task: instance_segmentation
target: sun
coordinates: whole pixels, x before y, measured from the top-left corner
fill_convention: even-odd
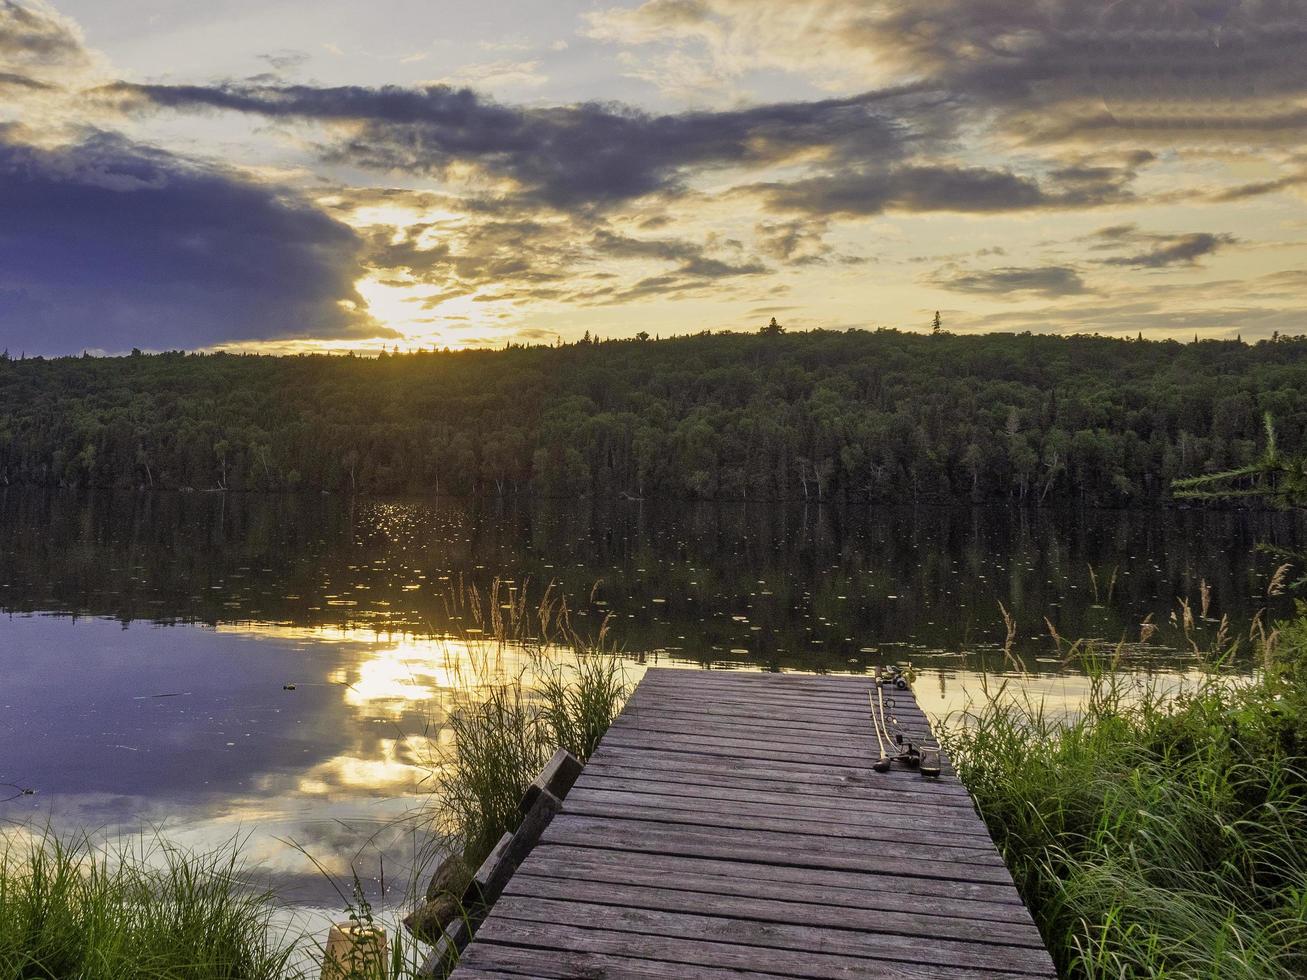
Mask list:
[[[356,282],[356,289],[363,298],[372,317],[383,326],[400,334],[402,338],[383,341],[388,347],[398,346],[400,350],[479,347],[511,336],[515,328],[507,322],[510,312],[503,301],[480,301],[475,294],[450,297],[428,307],[427,302],[434,292],[432,286],[405,283],[390,278],[381,273],[372,273]]]

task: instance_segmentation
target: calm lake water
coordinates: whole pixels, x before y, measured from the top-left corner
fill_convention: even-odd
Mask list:
[[[909,659],[919,670],[918,696],[936,717],[961,707],[987,670],[1064,703],[1080,697],[1084,681],[1053,647],[1044,620],[1064,636],[1134,640],[1148,615],[1164,629],[1147,649],[1130,648],[1133,668],[1171,678],[1193,667],[1193,654],[1168,620],[1184,597],[1199,616],[1204,581],[1210,598],[1200,637],[1209,641],[1224,614],[1241,633],[1258,608],[1287,612],[1264,594],[1275,561],[1253,551],[1258,540],[1293,546],[1307,539],[1301,516],[1185,511],[1056,512],[564,502],[396,501],[192,494],[78,496],[7,491],[0,500],[0,784],[0,820],[117,834],[159,828],[187,845],[207,846],[235,837],[248,837],[248,855],[289,901],[312,907],[339,907],[328,883],[286,840],[300,844],[338,875],[353,865],[379,895],[384,861],[388,901],[403,893],[413,852],[424,842],[412,815],[442,748],[444,715],[457,694],[521,663],[511,647],[492,658],[449,602],[450,591],[470,584],[538,594],[552,581],[567,595],[579,629],[594,633],[605,619],[636,681],[647,663],[758,669],[859,671]],[[1014,648],[1027,670],[1017,674],[1006,656],[1001,601],[1017,623]]]

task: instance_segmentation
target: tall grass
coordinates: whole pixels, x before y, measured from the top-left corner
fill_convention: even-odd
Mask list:
[[[1036,702],[1003,686],[986,690],[978,705],[945,723],[941,737],[1002,851],[1064,977],[1286,978],[1307,976],[1307,606],[1300,605],[1298,619],[1278,630],[1278,649],[1263,644],[1266,666],[1255,678],[1238,680],[1217,671],[1179,690],[1164,691],[1107,663],[1091,664],[1091,692],[1079,715],[1052,717]]]
[[[436,784],[432,805],[439,853],[460,852],[468,868],[476,868],[504,832],[514,830],[521,818],[517,807],[525,791],[558,747],[564,748],[585,762],[622,708],[631,690],[604,623],[592,639],[575,630],[566,601],[551,585],[536,602],[528,602],[526,587],[510,592],[498,581],[483,593],[473,586],[452,592],[448,602],[462,620],[472,622],[486,658],[494,657],[494,649],[512,646],[526,656],[522,670],[462,694],[447,718],[453,744],[434,761]]]
[[[78,980],[279,980],[286,975],[295,944],[272,926],[277,906],[272,896],[241,884],[236,845],[206,854],[186,853],[156,840],[102,847],[83,837],[62,840],[49,833],[34,839],[14,833],[0,837],[0,980],[71,978]]]

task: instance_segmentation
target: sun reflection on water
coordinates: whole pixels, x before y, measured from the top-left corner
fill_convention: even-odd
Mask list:
[[[41,791],[26,814],[31,826],[95,828],[105,836],[159,831],[182,846],[207,851],[239,838],[247,862],[290,903],[306,909],[340,910],[324,871],[340,883],[357,872],[380,903],[400,907],[413,863],[427,840],[421,815],[429,815],[442,765],[453,751],[449,714],[498,683],[521,681],[528,694],[544,670],[574,662],[571,649],[502,642],[480,635],[418,635],[357,627],[300,627],[281,625],[185,626],[125,631],[113,620],[47,620],[12,620],[6,625],[17,645],[43,654],[43,668],[16,675],[15,704],[37,703],[52,696],[47,677],[78,674],[86,692],[77,711],[35,713],[22,724],[44,725],[47,738],[18,746],[13,762],[41,779]],[[938,722],[1002,682],[1043,698],[1052,712],[1074,711],[1088,692],[1089,679],[1071,672],[1035,674],[980,672],[974,652],[940,653],[927,665],[918,665],[915,693],[925,712]],[[624,658],[626,683],[638,683],[647,664],[699,669],[702,650],[658,651]],[[713,667],[758,670],[746,655],[720,654]],[[1180,669],[1150,673],[1159,684],[1171,687],[1194,674]],[[187,692],[180,697],[140,697],[144,690]]]

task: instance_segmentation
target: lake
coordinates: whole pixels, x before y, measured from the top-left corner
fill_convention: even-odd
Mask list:
[[[594,635],[604,622],[637,681],[646,664],[853,672],[909,661],[918,669],[918,698],[936,718],[963,707],[984,676],[1001,676],[1061,703],[1073,703],[1086,687],[1080,666],[1055,647],[1045,620],[1062,636],[1128,641],[1129,667],[1169,680],[1195,668],[1193,649],[1170,620],[1180,598],[1191,602],[1200,647],[1208,645],[1227,614],[1238,636],[1259,608],[1283,615],[1289,601],[1265,596],[1276,561],[1253,550],[1259,540],[1294,547],[1307,539],[1303,515],[1200,511],[1023,511],[978,509],[657,504],[635,502],[345,499],[333,496],[252,496],[205,493],[82,495],[9,490],[0,491],[0,780],[0,818],[12,824],[82,828],[107,835],[155,830],[194,847],[244,837],[248,856],[288,901],[314,910],[340,907],[329,883],[291,840],[339,877],[354,867],[375,895],[397,902],[424,834],[412,818],[448,740],[443,718],[457,694],[520,666],[519,651],[488,644],[452,595],[470,587],[536,599],[551,582],[566,596],[578,630]],[[1147,646],[1134,643],[1149,616],[1162,630]],[[1010,645],[1000,601],[1015,623]]]

